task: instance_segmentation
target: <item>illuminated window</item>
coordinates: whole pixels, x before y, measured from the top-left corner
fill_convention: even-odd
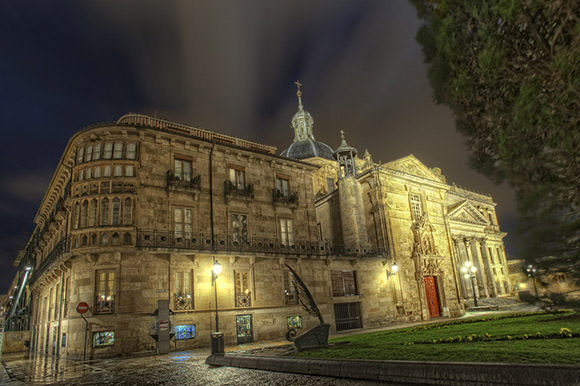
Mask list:
[[[176,310],[180,310],[193,309],[193,270],[187,270],[183,272],[175,272],[175,283],[174,304]]]
[[[412,216],[414,220],[416,220],[420,219],[423,213],[421,199],[420,195],[411,193],[409,196],[410,203]]]
[[[280,228],[281,244],[285,246],[293,246],[294,244],[293,233],[293,223],[291,219],[286,219],[282,218],[280,219],[279,220]]]
[[[235,285],[235,307],[247,307],[251,306],[251,293],[249,284],[250,282],[250,275],[249,271],[234,271]]]
[[[114,313],[115,295],[115,272],[112,270],[98,270],[96,274],[95,305],[94,310],[95,313]]]
[[[184,237],[182,236],[189,237],[192,233],[192,209],[188,208],[174,208],[174,231],[176,237]]]
[[[114,342],[115,338],[114,337],[114,331],[104,331],[100,332],[94,332],[93,335],[93,348],[101,348],[114,346]]]
[[[245,188],[245,172],[243,168],[234,166],[230,166],[229,169],[229,180],[235,189],[242,190]]]
[[[191,181],[192,173],[192,161],[178,158],[174,158],[174,174],[175,178],[184,181]]]
[[[175,327],[175,339],[177,340],[181,340],[194,339],[196,335],[196,327],[195,323],[190,325],[179,325]]]

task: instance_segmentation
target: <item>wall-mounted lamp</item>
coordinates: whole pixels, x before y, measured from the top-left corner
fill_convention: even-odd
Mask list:
[[[387,278],[389,278],[392,276],[397,274],[398,270],[398,266],[396,262],[394,262],[390,269],[387,269]]]

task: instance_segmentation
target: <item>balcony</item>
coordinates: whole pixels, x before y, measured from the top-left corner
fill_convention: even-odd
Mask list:
[[[177,175],[175,175],[173,170],[167,170],[167,190],[185,190],[197,192],[201,190],[201,175],[198,174],[193,176],[189,179],[185,179]]]
[[[229,179],[224,182],[224,194],[227,202],[234,198],[246,200],[254,199],[254,184],[248,184],[243,187],[239,187],[233,184]]]
[[[296,208],[299,202],[298,197],[298,192],[292,192],[285,194],[278,189],[274,188],[272,191],[274,205],[282,205],[291,207]]]
[[[36,269],[31,277],[30,282],[32,283],[38,279],[58,258],[62,255],[70,250],[69,239],[66,235],[57,243],[53,249],[40,264]]]
[[[93,314],[109,314],[114,313],[115,303],[115,295],[96,295],[95,300]]]

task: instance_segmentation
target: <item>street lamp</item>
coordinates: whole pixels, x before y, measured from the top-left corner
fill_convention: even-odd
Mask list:
[[[215,319],[216,331],[211,334],[211,352],[213,356],[213,354],[224,355],[224,340],[223,333],[219,331],[218,306],[217,283],[217,277],[221,271],[221,267],[220,263],[215,259],[212,268],[212,282],[214,286],[215,304]]]
[[[472,290],[474,302],[474,306],[477,307],[478,305],[474,282],[475,278],[475,273],[477,269],[470,261],[466,261],[468,262],[465,262],[461,269],[466,279],[471,279]]]
[[[537,271],[536,267],[531,264],[529,265],[528,265],[526,269],[529,278],[530,277],[531,277],[533,282],[535,293],[536,300],[538,297],[538,293],[536,285],[536,279],[535,281],[536,275],[536,271]]]

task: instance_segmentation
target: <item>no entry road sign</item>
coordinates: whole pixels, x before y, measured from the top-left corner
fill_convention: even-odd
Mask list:
[[[77,304],[76,311],[81,314],[82,314],[86,313],[89,309],[89,305],[85,302],[81,302]]]

